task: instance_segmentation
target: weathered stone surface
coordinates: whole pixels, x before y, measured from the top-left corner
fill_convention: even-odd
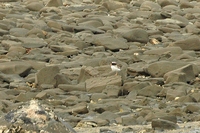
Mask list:
[[[119,109],[118,104],[116,104],[117,101],[120,102],[117,100],[111,100],[111,102],[109,98],[108,100],[109,102],[104,103],[106,102],[102,103],[104,104],[100,103],[92,103],[92,101],[89,105],[88,103],[89,109],[91,111],[95,111],[93,112],[101,113],[105,111],[118,112],[119,112]],[[103,99],[99,101],[100,102],[104,101],[103,100]]]
[[[43,100],[47,98],[48,98],[48,94],[47,93],[43,91],[43,92],[38,93],[35,97],[36,99]]]
[[[87,54],[91,55],[95,53],[96,52],[105,52],[105,47],[101,46],[96,46],[98,47],[88,47],[83,49],[84,53]]]
[[[63,4],[62,0],[49,0],[49,1],[46,6],[51,7],[56,7],[63,6]]]
[[[144,69],[145,68],[149,65],[148,64],[144,62],[137,62],[139,63],[134,63],[129,65],[127,68],[127,74],[134,76],[140,75],[138,74],[140,73],[144,73],[145,72]],[[150,59],[152,60],[152,56]],[[149,61],[148,59],[147,61]]]
[[[126,98],[130,100],[133,100],[137,98],[137,91],[133,91],[135,90],[131,91],[128,93],[128,94]],[[122,96],[124,93],[122,89],[122,91]]]
[[[182,54],[183,52],[181,48],[179,47],[167,47],[165,48],[159,48],[145,51],[144,54],[153,55],[151,54],[156,55],[162,55],[162,54],[170,52],[170,54]]]
[[[177,116],[173,115],[167,115],[169,114],[166,115],[158,116],[158,120],[159,119],[167,120],[172,122],[177,123]]]
[[[180,8],[193,8],[195,6],[192,4],[188,1],[182,1],[180,4]]]
[[[31,38],[21,37],[18,39],[22,42],[22,46],[26,48],[40,48],[46,46],[47,44],[43,39],[39,38]]]
[[[90,120],[81,120],[77,125],[77,127],[90,128],[100,126],[107,126],[109,124],[107,120],[105,120],[98,118],[93,118],[93,120],[88,119]]]
[[[61,95],[65,93],[64,91],[58,88],[53,88],[49,89],[43,90],[43,92],[46,92],[48,96],[54,96]],[[64,103],[64,100],[63,101]]]
[[[195,66],[190,64],[185,66],[184,66],[175,70],[169,72],[164,75],[164,80],[165,78],[166,83],[175,82],[189,82],[194,79],[197,74],[198,74],[198,70],[196,69],[195,71]]]
[[[185,38],[183,40],[179,40],[171,44],[174,46],[178,46],[182,48],[184,50],[199,50],[200,49],[200,45],[198,44],[200,44],[200,40],[198,36],[193,36]]]
[[[175,82],[187,82],[185,73],[175,72],[170,72],[169,74],[168,72],[166,76],[165,74],[165,77],[166,83]]]
[[[4,13],[0,13],[0,20],[2,20],[6,15]]]
[[[170,71],[177,69],[186,65],[188,64],[184,62],[178,62],[170,61],[172,62],[168,61],[158,61],[160,62],[156,62],[151,64],[147,67],[145,71],[151,75],[151,76],[156,77],[160,77],[164,76],[164,74]]]
[[[113,113],[109,111],[106,111],[104,112],[98,116],[98,118],[107,120],[108,122],[109,120],[109,124],[110,123],[115,120],[115,119],[119,117],[118,115]]]
[[[26,92],[28,93],[21,92],[16,98],[15,100],[18,102],[27,102],[34,98],[36,95],[36,93],[30,92]]]
[[[186,18],[181,16],[182,15],[176,15],[178,14],[174,15],[171,17],[171,18],[175,20],[177,20],[181,22],[186,26],[189,24],[188,18],[187,20]]]
[[[175,1],[171,0],[158,0],[158,3],[162,6],[160,7],[164,7],[168,5],[173,5],[177,6],[179,4]]]
[[[9,31],[1,29],[0,30],[0,35],[2,36],[10,33],[9,32]]]
[[[193,100],[195,102],[199,102],[200,100],[200,96],[199,98],[200,94],[199,92],[194,92],[196,93],[193,93],[189,95]]]
[[[50,46],[51,50],[52,50],[58,54],[65,55],[66,56],[77,55],[79,51],[78,51],[77,47],[73,46],[65,45],[52,45]]]
[[[130,114],[128,115],[122,116],[122,125],[126,126],[131,125],[135,125],[138,123],[136,122],[137,116],[134,115],[136,114]]]
[[[100,101],[100,100],[108,98],[108,96],[106,94],[102,93],[93,93],[91,96],[91,102],[95,102],[93,103]]]
[[[62,24],[58,22],[53,20],[49,20],[47,23],[47,27],[48,26],[53,30],[61,30],[62,28]]]
[[[86,90],[89,92],[102,92],[102,90],[104,90],[107,85],[114,85],[121,86],[122,83],[121,78],[120,76],[117,76],[113,75],[115,76],[103,77],[97,77],[88,79],[84,82],[86,82]]]
[[[30,64],[31,65],[33,69],[38,70],[43,69],[41,68],[45,67],[45,62],[37,61],[32,60],[28,60],[24,62],[27,64]]]
[[[2,43],[2,47],[3,45],[5,49],[8,49],[13,46],[21,46],[22,43],[20,42],[9,40],[3,40]]]
[[[85,82],[75,85],[65,84],[59,84],[58,87],[59,88],[63,90],[68,92],[71,91],[86,91],[86,87]]]
[[[0,63],[0,68],[1,72],[2,72],[6,74],[18,74],[23,77],[26,76],[27,76],[31,69],[32,68],[31,65],[27,64],[26,64],[22,61],[13,61],[11,62],[4,62]]]
[[[184,112],[190,113],[199,112],[200,108],[198,105],[190,104],[186,106],[184,110],[186,111]]]
[[[40,11],[40,8],[41,10],[44,6],[42,2],[32,2],[29,4],[27,4],[27,8],[32,11]]]
[[[200,31],[197,26],[193,25],[187,25],[185,28],[187,33],[189,33],[198,34]]]
[[[146,1],[142,3],[140,7],[141,10],[149,11],[153,10],[151,11],[159,11],[161,8],[162,7],[158,4],[151,1]]]
[[[13,28],[9,30],[10,34],[17,37],[25,37],[28,32],[28,30],[24,28]]]
[[[82,22],[80,19],[80,22],[77,22],[79,26],[86,26],[91,27],[89,26],[97,28],[103,26],[103,24],[102,20],[98,19],[87,19],[89,20],[85,19],[85,21],[83,18]]]
[[[97,36],[93,36],[94,40],[92,43],[97,46],[103,46],[106,48],[104,49],[112,50],[127,49],[128,49],[128,46],[125,39],[121,38],[114,38],[110,36],[95,35]]]
[[[122,90],[121,89],[119,86],[111,85],[107,85],[103,91],[101,92],[104,93],[109,97],[118,97],[120,94]]]
[[[128,5],[126,3],[115,1],[111,0],[111,1],[104,2],[102,5],[106,8],[108,9],[106,10],[115,10],[120,8],[124,8]]]
[[[136,91],[136,92],[142,89],[142,88],[152,85],[148,82],[140,82],[134,81],[136,82],[128,82],[123,85],[123,89],[122,87],[124,93],[131,92],[132,91]]]
[[[151,85],[153,86],[149,86],[145,87],[138,91],[138,95],[150,97],[155,97],[162,89],[163,88],[157,85]]]
[[[0,96],[1,100],[8,99],[10,99],[7,93],[6,93],[2,91],[1,93],[0,91]]]
[[[115,32],[122,35],[123,38],[127,39],[127,41],[132,42],[136,42],[147,43],[149,41],[148,34],[144,29],[139,28],[133,29],[119,28],[113,31]]]
[[[35,83],[39,86],[41,86],[43,84],[49,84],[54,86],[56,85],[56,81],[55,77],[59,72],[59,68],[56,66],[47,66],[49,67],[45,67],[40,70],[36,73],[35,79]]]
[[[67,123],[61,120],[63,119],[59,118],[58,117],[55,121],[55,116],[56,116],[54,112],[51,112],[51,115],[49,110],[45,110],[45,108],[40,105],[38,101],[34,100],[31,100],[29,104],[28,102],[27,105],[24,105],[19,108],[9,112],[9,113],[0,118],[1,128],[2,126],[1,130],[4,131],[12,131],[17,132],[19,131],[15,128],[17,127],[21,130],[20,131],[26,132],[28,131],[33,132],[37,132],[41,130],[48,132],[58,132],[75,133],[75,132],[71,126]]]
[[[7,54],[5,55],[9,56],[9,57],[14,59],[15,57],[16,59],[19,58],[26,53],[26,49],[21,46],[11,46],[9,49]]]
[[[65,111],[68,113],[75,114],[83,114],[88,113],[88,111],[86,103],[80,103],[76,105],[71,107]]]
[[[71,84],[71,80],[64,74],[58,74],[55,76],[56,82],[56,87],[61,84]]]
[[[90,66],[86,67],[87,66],[83,66],[81,69],[80,74],[78,78],[78,83],[83,82],[84,82],[88,79],[95,76],[99,75],[99,71]]]
[[[27,34],[28,37],[32,36],[41,38],[45,39],[45,38],[47,34],[48,33],[43,30],[38,28],[33,28],[32,26]],[[28,29],[29,29],[29,28],[28,27]]]
[[[172,24],[181,26],[185,26],[185,24],[180,21],[169,18],[162,20],[156,20],[156,24],[163,25]]]
[[[177,129],[178,127],[179,126],[175,123],[167,120],[159,119],[153,119],[151,124],[153,129],[162,129],[160,130],[167,129]]]
[[[182,97],[186,95],[186,90],[181,90],[173,89],[175,90],[171,89],[168,89],[167,91],[166,98],[168,101],[172,101],[176,99],[177,98]]]

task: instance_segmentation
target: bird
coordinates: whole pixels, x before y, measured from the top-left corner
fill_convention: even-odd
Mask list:
[[[118,64],[116,62],[112,62],[111,65],[111,67],[112,71],[116,72],[115,76],[116,74],[117,76],[117,72],[121,71],[120,67],[116,65]]]

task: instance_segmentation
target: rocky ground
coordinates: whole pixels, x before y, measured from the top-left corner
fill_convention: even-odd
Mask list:
[[[0,105],[0,132],[44,132],[95,133],[127,133],[136,132],[140,133],[151,132],[172,132],[176,133],[183,132],[189,132],[193,133],[200,132],[200,108],[199,104],[200,100],[200,68],[199,70],[200,62],[200,0],[184,0],[93,0],[0,0]],[[111,71],[110,64],[113,60],[121,66],[121,71],[116,74]]]

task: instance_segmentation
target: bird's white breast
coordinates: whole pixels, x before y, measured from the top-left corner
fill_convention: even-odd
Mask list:
[[[120,67],[119,69],[117,65],[112,65],[111,67],[112,71],[120,71]]]

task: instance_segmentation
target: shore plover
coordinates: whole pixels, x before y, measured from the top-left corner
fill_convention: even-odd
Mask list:
[[[116,62],[112,62],[111,65],[112,72],[113,71],[117,73],[115,74],[116,76],[118,71],[119,72],[121,70],[120,67],[118,67]]]

